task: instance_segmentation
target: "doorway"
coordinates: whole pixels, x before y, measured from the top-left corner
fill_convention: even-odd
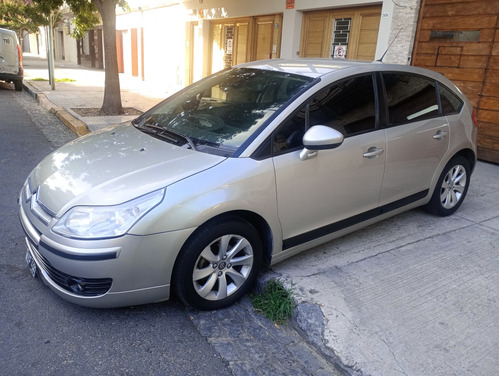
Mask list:
[[[225,20],[220,20],[212,21],[210,26],[211,50],[210,73],[214,73],[223,69],[242,63],[259,60],[276,58],[280,56],[281,42],[282,14],[269,15]]]

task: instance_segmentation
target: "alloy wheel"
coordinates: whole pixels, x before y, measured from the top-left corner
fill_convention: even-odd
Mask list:
[[[467,183],[467,173],[465,168],[461,165],[456,165],[449,170],[442,182],[440,197],[442,206],[446,209],[450,209],[454,207],[461,199],[464,193]]]
[[[204,299],[213,301],[223,299],[235,293],[247,280],[252,270],[254,259],[253,249],[249,241],[240,235],[229,234],[219,237],[203,249],[198,258],[194,266],[192,278],[194,287],[197,294]]]

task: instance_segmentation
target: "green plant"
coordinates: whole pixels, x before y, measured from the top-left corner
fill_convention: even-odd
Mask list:
[[[251,295],[254,310],[261,313],[268,318],[278,324],[285,323],[292,315],[295,304],[292,294],[292,290],[284,287],[282,281],[272,278],[274,279],[269,280],[260,293]]]
[[[69,78],[65,78],[57,79],[56,77],[55,81],[58,82],[75,82],[76,80]],[[50,81],[47,79],[38,77],[36,78],[30,79],[33,81]]]

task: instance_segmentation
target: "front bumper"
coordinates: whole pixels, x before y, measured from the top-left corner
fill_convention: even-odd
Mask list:
[[[80,305],[98,308],[105,308],[136,305],[156,302],[169,299],[171,274],[178,253],[185,241],[193,230],[183,230],[143,236],[126,235],[118,238],[97,240],[83,240],[69,239],[53,234],[50,230],[51,221],[47,224],[40,219],[29,200],[24,200],[21,193],[20,202],[20,221],[25,232],[27,249],[36,265],[42,279],[56,294],[69,301]]]

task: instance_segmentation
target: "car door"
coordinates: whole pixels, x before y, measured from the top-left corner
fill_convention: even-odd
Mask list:
[[[341,81],[331,85],[320,91],[283,123],[273,135],[273,146],[278,208],[284,239],[283,248],[287,249],[325,235],[363,220],[364,214],[377,207],[384,174],[386,141],[385,131],[377,128],[373,78],[371,74]],[[343,143],[335,149],[319,151],[315,157],[302,161],[299,156],[303,148],[302,139],[305,131],[315,125],[325,125],[340,131],[345,137]]]
[[[402,73],[387,73],[383,72],[382,77],[385,88],[388,114],[387,121],[387,157],[385,175],[380,200],[382,205],[389,204],[401,200],[408,203],[426,196],[430,187],[431,181],[437,169],[449,146],[449,125],[446,117],[440,114],[435,81],[424,76]]]

